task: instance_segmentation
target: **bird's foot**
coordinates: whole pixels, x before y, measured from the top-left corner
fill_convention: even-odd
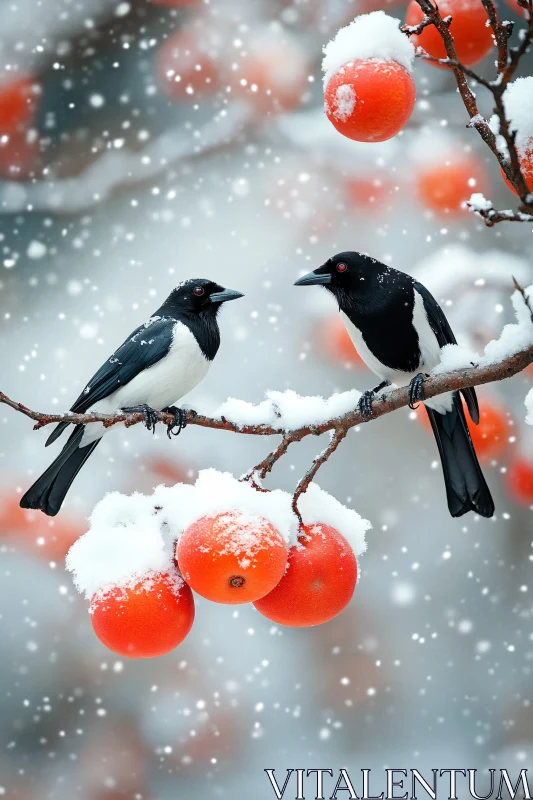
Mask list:
[[[174,418],[172,422],[167,425],[167,435],[170,440],[171,435],[178,436],[187,424],[187,413],[182,409],[175,406],[169,406],[162,410],[166,413],[172,414]]]
[[[143,415],[145,427],[154,433],[158,419],[158,412],[146,404],[135,406],[120,409],[125,413],[138,413]]]
[[[430,376],[424,373],[419,373],[410,381],[408,390],[409,406],[413,410],[417,408],[420,401],[424,400],[424,392],[423,385],[425,380]]]
[[[372,406],[373,402],[376,398],[376,394],[391,383],[388,381],[384,381],[370,391],[368,390],[363,393],[358,403],[358,411],[366,422],[374,416]]]
[[[366,390],[361,396],[358,402],[358,410],[360,414],[364,421],[371,419],[373,416],[372,404],[375,397],[375,391]]]

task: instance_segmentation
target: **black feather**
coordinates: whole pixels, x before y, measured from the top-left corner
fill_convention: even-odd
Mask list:
[[[50,516],[55,516],[60,509],[63,501],[74,479],[85,462],[97,446],[100,440],[95,441],[84,447],[79,447],[85,427],[80,425],[76,426],[61,452],[50,466],[30,488],[21,499],[20,504],[22,508],[38,509]]]
[[[495,509],[494,503],[480,467],[471,439],[459,394],[454,392],[452,411],[442,414],[426,406],[441,458],[449,510],[453,517],[458,517],[472,510],[484,517],[492,517]]]

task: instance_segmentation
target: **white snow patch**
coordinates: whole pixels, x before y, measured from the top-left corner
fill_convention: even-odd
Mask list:
[[[488,200],[483,194],[484,193],[473,193],[467,202],[468,205],[471,211],[476,212],[487,211],[493,208],[492,201]]]
[[[525,420],[528,425],[533,425],[533,388],[531,388],[525,398],[524,402],[527,411],[526,420]]]
[[[447,345],[441,349],[441,362],[431,373],[438,374],[451,370],[468,368],[473,365],[486,366],[503,361],[514,354],[533,346],[533,322],[531,318],[531,312],[527,306],[521,293],[517,289],[511,297],[515,312],[516,322],[504,326],[499,338],[491,341],[486,346],[482,357],[470,349],[456,345]],[[533,284],[524,290],[527,298],[533,305]]]
[[[65,565],[73,573],[75,586],[90,599],[96,592],[109,590],[112,586],[131,586],[146,579],[148,575],[173,569],[174,544],[189,525],[202,517],[231,511],[246,520],[257,518],[270,522],[282,535],[288,546],[297,544],[298,521],[291,508],[291,495],[283,491],[259,492],[247,483],[239,481],[229,474],[210,469],[200,472],[195,485],[177,484],[172,487],[158,486],[151,495],[110,493],[95,508],[91,516],[89,530],[70,548]],[[304,523],[313,524],[321,522],[336,528],[349,542],[357,556],[366,550],[365,533],[372,526],[355,511],[347,508],[315,484],[311,484],[307,493],[302,496],[299,504]]]
[[[373,59],[383,61],[396,61],[408,71],[412,71],[415,49],[408,37],[399,30],[400,20],[390,16],[380,10],[358,16],[347,26],[340,29],[334,38],[323,48],[324,56],[322,64],[324,75],[324,87],[328,83],[332,76],[342,67],[357,60]]]
[[[333,112],[333,116],[340,121],[344,122],[348,120],[352,114],[356,105],[356,94],[352,85],[346,84],[338,86],[335,94],[336,108]]]
[[[264,424],[284,430],[294,430],[304,426],[320,424],[339,417],[356,408],[361,392],[354,390],[333,394],[327,399],[320,396],[302,396],[293,390],[281,391],[267,391],[267,399],[258,404],[253,404],[239,399],[229,398],[211,413],[215,416],[223,416],[242,427],[247,425]]]
[[[520,155],[524,156],[533,152],[533,76],[517,78],[509,84],[503,96],[506,114],[511,124],[511,130],[517,130],[516,147]]]

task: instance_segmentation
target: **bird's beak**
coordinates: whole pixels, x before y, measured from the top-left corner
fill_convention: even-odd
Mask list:
[[[296,286],[319,285],[327,285],[331,284],[332,280],[331,274],[327,273],[322,273],[310,272],[297,280],[294,284]]]
[[[223,291],[215,293],[210,296],[210,303],[223,303],[228,301],[235,300],[244,296],[243,294],[237,291],[229,289],[224,289]]]

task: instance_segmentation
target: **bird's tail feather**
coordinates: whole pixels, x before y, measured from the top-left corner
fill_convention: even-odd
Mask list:
[[[67,492],[80,469],[99,443],[99,439],[83,447],[79,447],[85,427],[80,425],[75,428],[60,454],[49,467],[25,494],[20,501],[20,506],[24,508],[39,509],[49,516],[55,516],[60,509]]]
[[[45,442],[45,446],[47,447],[59,438],[63,432],[69,425],[71,423],[65,422],[60,422],[53,430],[52,432]]]
[[[453,396],[453,405],[449,412],[442,414],[426,407],[441,457],[449,510],[453,517],[459,517],[471,510],[485,517],[491,517],[494,513],[494,503],[482,472],[472,443],[460,397],[456,392]]]

